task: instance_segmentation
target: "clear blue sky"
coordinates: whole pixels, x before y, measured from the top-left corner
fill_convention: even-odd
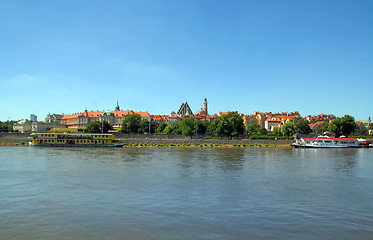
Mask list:
[[[373,1],[317,0],[312,1],[268,0],[233,1],[203,0],[149,0],[125,1],[65,0],[61,1],[37,0],[2,0],[0,4],[0,68],[1,100],[0,121],[28,118],[32,112],[41,120],[49,113],[63,113],[68,114],[90,110],[114,110],[117,99],[122,110],[147,111],[151,114],[168,114],[179,109],[181,103],[187,101],[194,112],[200,108],[205,97],[209,100],[209,113],[234,110],[246,114],[253,114],[255,110],[277,112],[298,110],[302,116],[324,113],[339,116],[350,114],[360,121],[373,116],[372,97],[373,81]]]

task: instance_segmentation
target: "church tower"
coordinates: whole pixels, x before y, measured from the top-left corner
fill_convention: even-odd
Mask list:
[[[207,98],[205,98],[204,101],[204,112],[207,116],[208,112],[207,103]]]
[[[120,108],[117,100],[117,104],[115,108],[115,111],[120,111]]]

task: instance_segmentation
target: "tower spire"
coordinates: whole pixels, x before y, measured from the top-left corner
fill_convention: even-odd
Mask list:
[[[115,111],[120,111],[120,109],[119,104],[117,99],[117,104],[115,108]]]

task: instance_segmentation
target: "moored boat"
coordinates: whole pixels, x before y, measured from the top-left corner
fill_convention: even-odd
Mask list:
[[[120,141],[116,140],[114,134],[91,134],[69,133],[31,133],[29,139],[30,139],[29,146],[62,147],[122,147],[126,144]]]
[[[296,140],[293,144],[293,147],[300,148],[354,148],[359,147],[358,141],[356,138],[352,138],[340,137],[340,138],[325,136],[317,136],[319,137],[307,138],[300,138]]]

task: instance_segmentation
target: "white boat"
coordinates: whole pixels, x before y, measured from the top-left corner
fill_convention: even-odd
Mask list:
[[[296,140],[293,144],[294,147],[299,148],[348,148],[359,147],[357,138],[352,138],[340,137],[340,138],[325,136],[317,136],[319,137],[307,138],[300,138]]]

